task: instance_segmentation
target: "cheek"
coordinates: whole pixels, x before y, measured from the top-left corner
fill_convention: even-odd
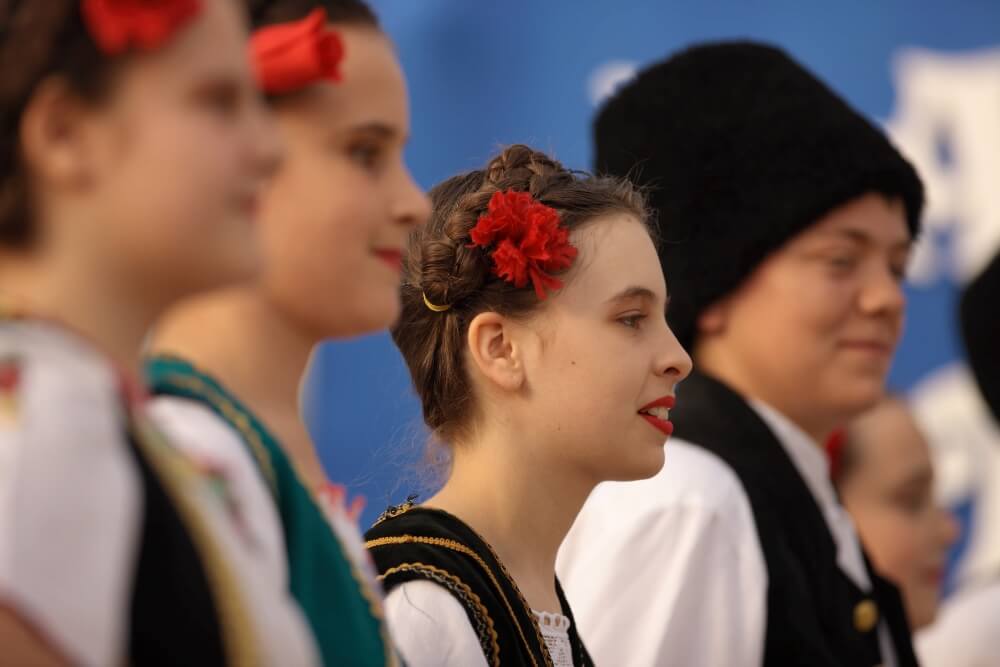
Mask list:
[[[894,508],[882,508],[872,512],[867,520],[859,516],[859,529],[864,525],[863,537],[878,567],[895,579],[902,582],[913,581],[920,576],[920,568],[925,556],[921,538],[921,528],[918,522],[908,515]]]
[[[272,297],[324,337],[362,334],[387,327],[395,321],[399,310],[399,275],[373,254],[372,227],[373,210],[370,201],[346,187],[331,188],[327,179],[284,179],[268,195],[267,218],[263,226],[265,284]]]

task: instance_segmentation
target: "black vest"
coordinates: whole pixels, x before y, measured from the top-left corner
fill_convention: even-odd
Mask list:
[[[130,438],[130,445],[141,479],[144,496],[141,528],[131,601],[128,663],[138,665],[221,665],[230,664],[224,643],[219,613],[203,563],[185,524],[167,490],[134,440]]]
[[[366,546],[373,558],[387,593],[404,582],[420,579],[429,580],[447,589],[462,605],[479,640],[488,665],[508,667],[551,667],[552,662],[533,613],[489,545],[465,523],[444,511],[420,508],[408,504],[389,510],[366,534]],[[563,613],[572,623],[569,633],[575,667],[592,667],[593,663],[578,635],[569,606],[557,579],[556,587]]]
[[[877,619],[886,620],[900,667],[916,666],[909,627],[898,590],[876,574],[865,560],[874,590],[864,593],[838,566],[836,543],[829,531],[820,507],[776,436],[745,400],[717,380],[695,373],[683,383],[677,409],[672,411],[676,437],[714,453],[733,469],[748,496],[766,563],[768,583],[764,665],[770,667],[869,667],[883,663],[878,641]]]

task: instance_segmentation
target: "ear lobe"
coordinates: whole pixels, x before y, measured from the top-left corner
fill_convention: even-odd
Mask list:
[[[506,391],[516,391],[524,384],[524,371],[519,346],[514,338],[511,323],[503,316],[494,312],[484,312],[474,317],[469,326],[467,337],[468,351],[473,366],[493,384]]]
[[[56,186],[73,186],[86,183],[90,176],[92,160],[82,127],[86,114],[82,100],[71,92],[65,82],[53,78],[41,83],[33,94],[22,116],[19,129],[22,151],[26,165],[36,178]]]
[[[700,314],[697,321],[697,330],[699,334],[706,335],[716,335],[724,332],[726,328],[728,317],[728,309],[725,302],[723,301],[711,305]]]

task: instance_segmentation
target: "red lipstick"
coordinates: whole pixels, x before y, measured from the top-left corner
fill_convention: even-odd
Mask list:
[[[378,249],[373,252],[378,258],[382,260],[394,270],[398,272],[402,271],[402,252],[398,250],[384,249]]]
[[[662,414],[663,410],[672,410],[676,403],[676,398],[673,396],[665,396],[655,400],[639,409],[639,416],[646,420],[648,423],[668,437],[673,433],[674,428],[673,423],[659,415],[650,413],[651,410],[656,409],[656,412]]]

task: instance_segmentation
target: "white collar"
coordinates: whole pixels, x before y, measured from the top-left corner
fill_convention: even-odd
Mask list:
[[[772,407],[755,399],[748,399],[749,404],[767,425],[790,458],[820,507],[830,532],[836,543],[838,566],[863,590],[870,590],[871,584],[861,551],[860,542],[851,519],[838,500],[829,473],[828,459],[818,443],[787,417]]]

